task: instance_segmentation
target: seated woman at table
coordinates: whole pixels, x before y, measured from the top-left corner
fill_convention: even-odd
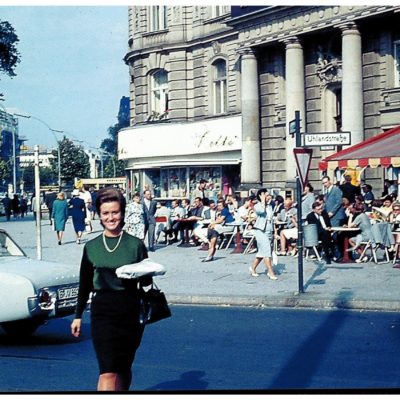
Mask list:
[[[353,205],[350,209],[350,211],[353,216],[353,221],[347,227],[358,227],[361,232],[354,237],[349,239],[349,245],[354,246],[348,250],[350,251],[356,251],[360,255],[362,254],[361,243],[370,240],[372,237],[372,226],[369,218],[364,211],[365,209],[363,205]],[[368,261],[368,257],[364,255],[363,259],[357,259],[356,262],[364,262]]]
[[[232,232],[232,227],[225,226],[226,223],[230,223],[234,222],[234,218],[230,212],[223,199],[219,199],[217,203],[217,210],[216,217],[215,221],[209,224],[207,237],[209,242],[209,247],[208,254],[206,258],[201,261],[204,262],[208,262],[213,261],[216,250],[216,246],[219,236],[226,232]]]

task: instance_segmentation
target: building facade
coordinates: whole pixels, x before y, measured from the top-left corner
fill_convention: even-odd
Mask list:
[[[299,110],[302,133],[350,132],[352,145],[400,124],[400,36],[397,28],[400,6],[365,6],[339,5],[335,6],[138,6],[129,8],[129,50],[124,58],[130,69],[131,126],[119,133],[119,158],[126,159],[131,186],[141,189],[148,186],[160,197],[187,197],[200,177],[208,179],[211,187],[223,194],[263,186],[283,192],[290,192],[294,187],[296,168],[293,152],[295,140],[290,133],[290,123]],[[318,166],[319,160],[339,149],[315,147],[309,178],[318,187],[321,176]],[[382,174],[376,170],[365,171],[363,178],[378,186],[384,177],[394,178],[398,171],[389,167]]]

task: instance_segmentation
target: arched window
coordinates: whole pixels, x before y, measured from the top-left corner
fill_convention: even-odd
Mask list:
[[[213,65],[213,96],[214,114],[219,114],[227,112],[227,74],[226,61],[221,59],[215,61],[212,65]]]
[[[151,107],[151,112],[156,113],[160,115],[165,113],[168,109],[168,74],[166,70],[160,69],[155,72],[151,75],[151,79],[150,83],[151,87],[151,97],[150,101]]]

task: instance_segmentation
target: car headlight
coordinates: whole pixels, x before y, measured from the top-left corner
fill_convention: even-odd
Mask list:
[[[48,288],[44,288],[39,291],[38,296],[39,307],[43,310],[54,310],[57,297],[57,296],[56,292]]]

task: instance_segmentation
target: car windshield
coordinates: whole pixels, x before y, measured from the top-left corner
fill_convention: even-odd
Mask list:
[[[0,231],[0,257],[11,256],[23,256],[24,254],[20,248],[17,245],[4,231]]]

